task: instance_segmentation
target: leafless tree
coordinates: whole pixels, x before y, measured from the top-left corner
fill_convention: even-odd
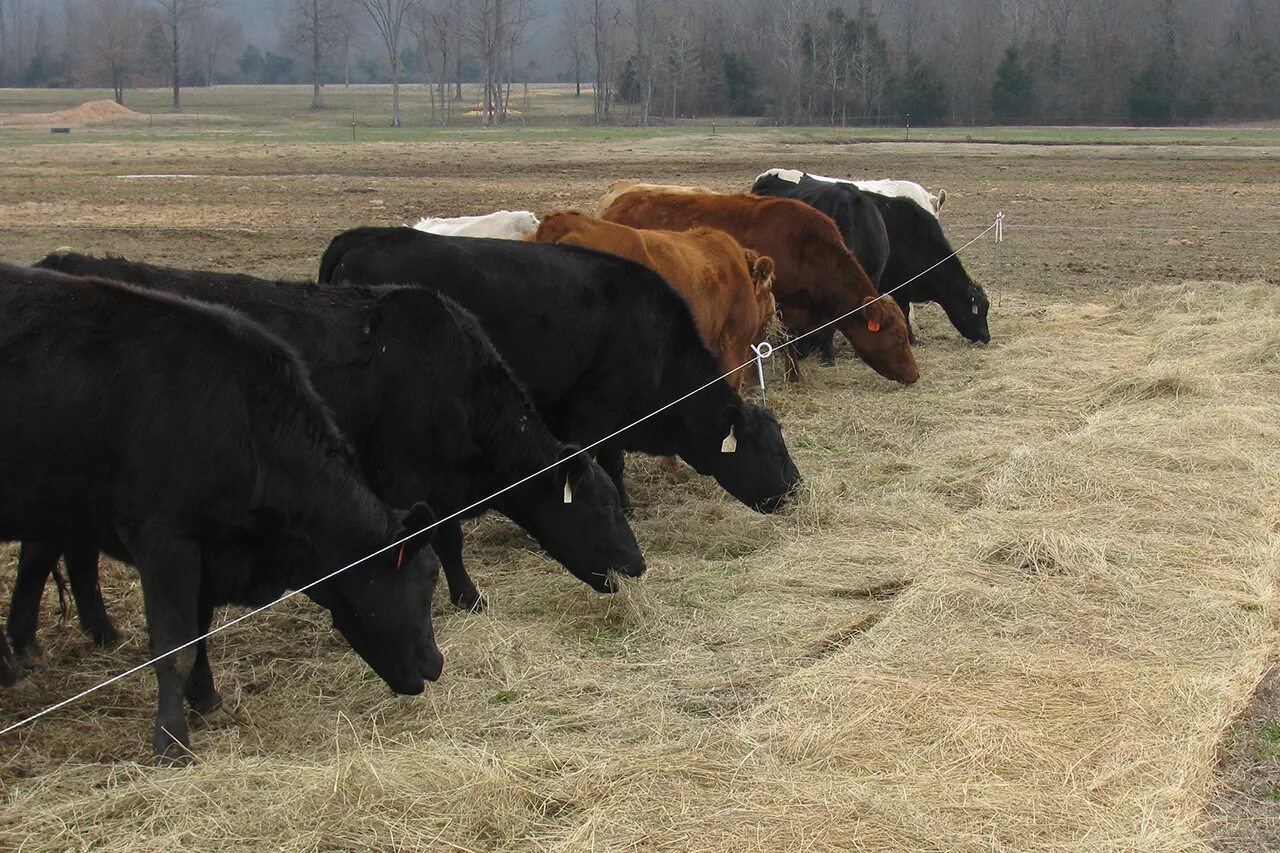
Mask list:
[[[451,73],[457,76],[460,59],[462,33],[466,13],[465,0],[424,0],[411,11],[409,23],[423,56],[430,62],[432,55],[439,55],[437,75],[440,109],[440,123],[449,125],[450,113],[448,90]]]
[[[90,0],[87,7],[88,21],[88,57],[91,73],[102,76],[110,81],[116,103],[124,104],[124,90],[138,62],[142,36],[143,15],[139,0]]]
[[[181,112],[180,91],[182,69],[181,54],[182,45],[187,32],[187,24],[197,16],[223,4],[223,0],[151,0],[159,9],[162,23],[169,39],[170,49],[170,70],[172,77],[172,109],[176,112]]]
[[[292,0],[288,20],[290,37],[294,44],[304,52],[308,59],[313,92],[311,110],[323,109],[321,89],[324,56],[328,50],[337,45],[343,32],[343,8],[350,5],[344,0]]]
[[[568,53],[573,67],[573,77],[575,85],[575,97],[581,97],[583,69],[588,59],[590,33],[587,24],[587,15],[583,0],[562,0],[561,11],[561,28],[560,32],[561,42]]]
[[[243,29],[239,21],[234,18],[223,15],[215,17],[206,12],[193,18],[193,46],[201,60],[206,86],[213,87],[219,62],[243,40]]]
[[[592,51],[595,67],[595,82],[593,102],[594,118],[597,124],[603,123],[610,118],[612,106],[615,55],[621,18],[621,11],[615,0],[587,0],[592,40]]]
[[[370,14],[386,49],[392,77],[392,117],[391,126],[395,128],[401,127],[399,94],[400,48],[403,28],[409,12],[416,0],[354,0]]]
[[[482,122],[487,126],[504,121],[508,108],[502,85],[509,82],[514,55],[525,36],[529,24],[534,18],[533,6],[525,0],[470,0],[471,13],[466,24],[467,37],[482,65]]]

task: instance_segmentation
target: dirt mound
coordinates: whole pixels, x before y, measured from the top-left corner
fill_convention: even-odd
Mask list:
[[[143,114],[134,111],[111,100],[99,100],[86,102],[69,109],[45,113],[36,113],[0,115],[0,126],[80,125],[125,118],[141,118]]]

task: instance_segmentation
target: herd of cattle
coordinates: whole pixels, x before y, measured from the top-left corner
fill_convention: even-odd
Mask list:
[[[739,396],[752,346],[776,313],[793,336],[834,323],[862,360],[884,377],[907,384],[919,378],[908,320],[911,302],[935,301],[965,338],[988,342],[987,300],[947,245],[936,215],[944,199],[905,181],[869,185],[771,169],[743,195],[625,181],[612,185],[595,212],[509,213],[422,222],[413,228],[356,228],[334,238],[320,260],[318,282],[277,281],[58,252],[29,267],[0,264],[0,537],[22,543],[6,633],[0,631],[0,685],[13,685],[22,674],[18,660],[39,658],[35,629],[43,589],[62,558],[82,627],[101,646],[118,640],[98,587],[98,552],[135,565],[139,573],[152,654],[157,661],[158,705],[152,746],[161,763],[182,763],[190,754],[184,701],[200,714],[220,706],[202,636],[221,604],[262,605],[298,587],[332,614],[333,625],[395,692],[414,695],[444,666],[431,626],[431,600],[441,565],[452,603],[468,610],[485,606],[462,562],[462,520],[493,508],[519,525],[572,574],[602,593],[646,567],[627,520],[624,451],[678,457],[755,511],[778,510],[801,481],[772,412]],[[831,336],[810,337],[831,357]],[[909,281],[890,301],[876,294]]]

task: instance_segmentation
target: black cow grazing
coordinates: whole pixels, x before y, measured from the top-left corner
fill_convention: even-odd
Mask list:
[[[890,256],[890,246],[885,224],[874,200],[853,184],[818,181],[804,174],[798,183],[768,172],[758,177],[751,188],[753,194],[799,200],[824,213],[834,221],[846,245],[875,285],[880,289],[881,278]],[[821,350],[821,363],[828,366],[834,364],[834,327],[797,342],[797,355],[806,356],[816,348]],[[904,317],[908,308],[903,305]]]
[[[442,661],[430,623],[431,598],[439,565],[423,534],[390,548],[432,520],[424,506],[403,517],[378,500],[361,476],[351,451],[293,351],[261,327],[234,312],[100,280],[70,277],[44,270],[0,265],[0,535],[0,540],[87,541],[138,568],[153,656],[172,652],[155,664],[159,700],[152,745],[160,763],[182,763],[191,755],[183,698],[203,714],[219,706],[204,641],[181,648],[208,630],[214,607],[224,603],[265,604],[289,588],[299,588],[383,548],[388,550],[307,590],[307,595],[332,612],[334,625],[395,692],[414,695],[441,673]]]
[[[757,511],[774,512],[800,480],[775,419],[767,410],[743,401],[719,376],[718,364],[701,340],[686,301],[657,274],[624,258],[577,247],[493,239],[445,237],[403,228],[359,228],[334,238],[322,258],[319,280],[359,284],[381,282],[413,283],[445,293],[473,312],[534,399],[552,431],[565,440],[583,443],[600,439],[709,382],[705,390],[601,445],[597,454],[626,500],[622,479],[624,450],[681,457],[700,473],[712,476],[731,494]]]
[[[888,196],[860,189],[865,197],[873,201],[883,220],[889,241],[889,257],[879,283],[882,292],[897,288],[905,282],[912,281],[893,294],[907,318],[911,343],[916,343],[916,336],[910,322],[910,304],[917,302],[935,302],[941,306],[956,329],[969,341],[990,343],[988,323],[989,301],[983,289],[969,277],[958,256],[949,257],[953,251],[936,216],[909,198]],[[805,174],[801,182],[824,183]],[[830,341],[834,332],[825,332],[821,335]],[[768,176],[762,174],[756,182]]]
[[[235,308],[297,346],[309,367],[313,381],[352,443],[374,492],[394,506],[422,499],[443,514],[452,514],[567,456],[569,461],[468,513],[474,517],[491,506],[520,525],[573,574],[600,592],[614,592],[610,570],[634,577],[644,573],[645,563],[622,510],[620,497],[607,475],[586,455],[557,441],[474,318],[447,298],[415,287],[362,289],[326,288],[295,282],[270,282],[244,275],[166,268],[114,258],[98,259],[75,254],[52,254],[37,265],[71,273],[97,275]],[[481,609],[483,600],[463,566],[461,518],[440,524],[433,544],[445,569],[451,600],[464,609]],[[34,640],[34,613],[53,561],[46,561],[37,580],[20,588],[29,597],[19,602],[17,586],[10,631],[19,650]],[[567,477],[572,502],[564,500]],[[31,629],[20,636],[13,625]]]

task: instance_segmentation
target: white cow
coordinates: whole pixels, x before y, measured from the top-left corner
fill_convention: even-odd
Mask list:
[[[851,183],[863,190],[891,197],[904,197],[910,199],[937,217],[947,197],[946,190],[940,190],[936,195],[929,192],[919,184],[911,181],[887,179],[871,180],[850,180],[830,177],[788,169],[771,169],[759,176],[771,175],[793,183],[799,183],[804,174],[808,174],[812,179],[838,183]]]
[[[428,217],[422,219],[412,227],[420,231],[446,236],[483,237],[518,240],[537,231],[539,224],[537,216],[533,212],[501,210],[481,215],[446,218]]]

